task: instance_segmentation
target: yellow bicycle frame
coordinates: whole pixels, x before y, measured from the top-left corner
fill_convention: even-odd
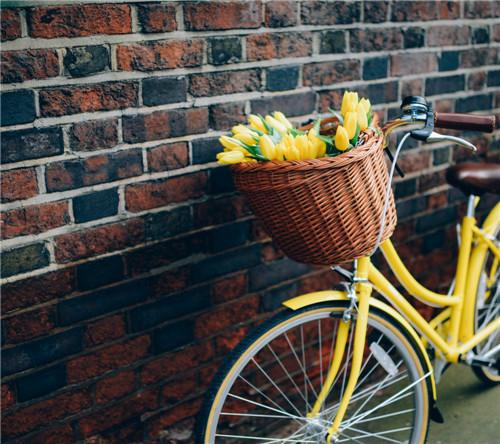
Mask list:
[[[354,334],[353,354],[351,371],[346,389],[333,424],[329,429],[329,439],[336,436],[359,376],[364,346],[369,306],[375,306],[395,318],[414,338],[430,370],[432,367],[424,344],[431,343],[447,362],[459,363],[460,358],[500,327],[500,318],[496,319],[478,332],[474,334],[474,307],[477,287],[485,253],[489,248],[500,262],[500,249],[492,240],[495,230],[500,223],[500,201],[490,213],[480,230],[476,225],[475,218],[466,216],[463,220],[454,291],[452,295],[442,295],[431,291],[419,284],[404,265],[390,240],[386,240],[380,247],[395,276],[410,294],[430,303],[447,308],[429,323],[376,268],[367,256],[358,260],[355,278],[355,289],[358,302],[356,328]],[[336,300],[349,300],[345,292],[325,291],[303,295],[285,302],[284,305],[294,310],[315,303]],[[328,392],[338,370],[338,366],[335,360],[329,371],[324,387],[309,416],[317,414],[324,398],[323,394]],[[335,351],[340,361],[344,353],[347,336],[341,334],[336,343]],[[404,317],[386,304],[370,297],[373,287],[404,315]],[[435,409],[436,395],[434,377],[431,372],[433,395]],[[443,337],[438,328],[445,322],[447,326]],[[346,321],[344,328],[347,332],[349,325]],[[423,336],[417,336],[416,330]],[[413,328],[405,319],[409,320]]]

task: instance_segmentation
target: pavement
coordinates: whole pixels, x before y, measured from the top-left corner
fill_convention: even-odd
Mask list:
[[[487,387],[478,379],[470,368],[464,365],[452,365],[443,374],[440,382],[437,386],[437,404],[446,422],[440,424],[430,421],[427,444],[500,444],[500,385],[493,387]]]

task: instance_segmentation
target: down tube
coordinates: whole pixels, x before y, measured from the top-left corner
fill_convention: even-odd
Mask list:
[[[369,277],[370,282],[386,296],[394,306],[398,307],[417,328],[419,330],[424,334],[429,341],[436,345],[449,361],[456,362],[458,356],[456,353],[450,354],[450,348],[446,342],[439,336],[422,316],[418,312],[394,287],[375,267],[373,264],[370,264]]]

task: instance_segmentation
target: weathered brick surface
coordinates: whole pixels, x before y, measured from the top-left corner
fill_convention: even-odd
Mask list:
[[[400,100],[407,95],[426,95],[438,111],[500,115],[499,26],[500,2],[423,0],[305,1],[283,0],[221,1],[104,1],[11,3],[1,10],[1,180],[2,390],[2,442],[17,444],[66,444],[192,442],[195,417],[208,384],[223,358],[253,326],[273,313],[287,297],[335,287],[341,278],[330,271],[296,264],[275,246],[235,186],[228,166],[215,164],[221,134],[228,134],[234,125],[248,123],[249,113],[265,115],[280,109],[298,126],[340,107],[346,88],[368,97],[382,122],[399,114]],[[392,239],[417,279],[435,291],[446,291],[455,269],[456,218],[465,211],[464,197],[445,183],[445,171],[450,163],[471,159],[470,154],[446,144],[424,146],[411,140],[398,160],[407,175],[394,183],[399,224]],[[478,148],[480,161],[500,160],[499,132],[492,135],[467,134]],[[481,216],[497,199],[493,196],[482,198],[478,211]],[[413,302],[425,317],[431,317],[435,309]],[[387,270],[379,254],[373,262]]]

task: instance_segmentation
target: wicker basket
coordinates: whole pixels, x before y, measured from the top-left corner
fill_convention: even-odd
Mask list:
[[[382,150],[383,137],[367,130],[359,137],[365,140],[361,146],[335,157],[294,161],[251,162],[233,165],[231,168],[235,184],[245,197],[266,231],[280,249],[294,261],[317,266],[331,266],[351,261],[370,253],[375,246],[380,230],[388,178],[387,169]],[[387,239],[392,233],[396,224],[396,214],[393,195],[391,194],[381,240]],[[322,133],[333,132],[338,124],[333,118],[322,122]]]

